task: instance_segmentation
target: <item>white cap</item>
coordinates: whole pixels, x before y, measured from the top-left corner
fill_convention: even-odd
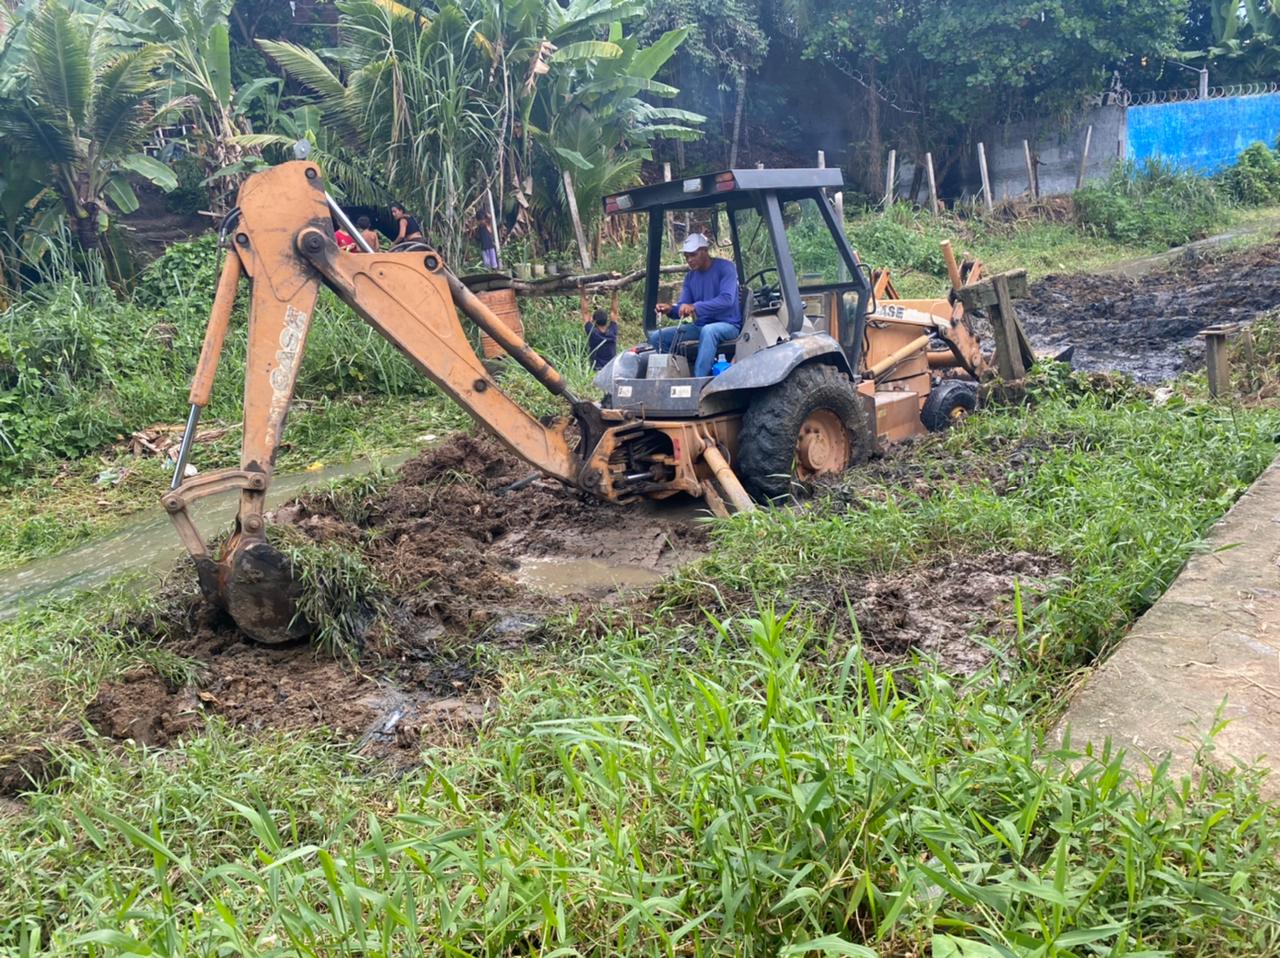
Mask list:
[[[682,248],[682,252],[686,254],[692,253],[700,249],[710,247],[710,243],[706,236],[700,233],[690,233],[684,241]]]

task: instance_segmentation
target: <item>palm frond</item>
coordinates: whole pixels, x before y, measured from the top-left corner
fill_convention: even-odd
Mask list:
[[[71,165],[77,162],[81,154],[79,141],[63,122],[49,111],[46,105],[26,95],[11,103],[10,108],[0,113],[0,134],[21,148],[39,157],[41,161],[50,165]]]
[[[83,125],[89,108],[92,72],[89,32],[84,22],[55,2],[42,5],[30,23],[28,33],[29,55],[28,62],[33,82],[32,92],[52,111],[66,115],[77,128]]]
[[[309,49],[296,44],[281,41],[259,40],[256,44],[291,76],[323,97],[341,99],[346,89],[340,80],[323,62],[318,55]]]
[[[150,128],[154,111],[149,108],[148,100],[159,84],[152,72],[166,54],[162,47],[151,45],[116,58],[96,76],[92,102],[90,130],[100,155],[110,156],[132,152]]]

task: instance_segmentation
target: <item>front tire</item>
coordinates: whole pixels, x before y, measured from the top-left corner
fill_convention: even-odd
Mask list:
[[[807,491],[813,479],[842,472],[852,463],[866,460],[872,448],[863,405],[851,381],[836,368],[824,365],[810,365],[797,368],[784,381],[761,392],[751,402],[743,418],[736,471],[748,492],[759,501],[767,502]]]
[[[930,432],[939,432],[947,429],[961,421],[976,410],[978,397],[977,384],[966,380],[950,379],[941,382],[931,389],[921,411],[921,421]]]

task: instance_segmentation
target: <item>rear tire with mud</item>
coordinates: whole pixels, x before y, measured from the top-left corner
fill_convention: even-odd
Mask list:
[[[952,379],[944,380],[931,389],[921,411],[921,421],[930,432],[943,431],[960,421],[976,410],[978,397],[977,384],[966,380]]]
[[[839,474],[855,462],[865,461],[873,446],[862,403],[851,381],[835,367],[817,364],[796,368],[786,380],[760,393],[751,402],[743,418],[736,471],[748,492],[758,501],[766,502],[807,492],[811,481],[819,476]]]

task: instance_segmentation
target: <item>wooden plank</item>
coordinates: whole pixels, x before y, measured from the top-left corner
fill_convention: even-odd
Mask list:
[[[995,276],[957,290],[957,295],[968,311],[972,311],[996,305],[999,301],[994,287],[994,282]],[[1012,298],[1024,298],[1028,293],[1028,286],[1025,269],[997,275],[1005,277],[1007,289]]]
[[[894,200],[896,181],[896,149],[891,149],[889,153],[886,173],[885,192],[883,204],[886,209],[891,206]]]
[[[932,154],[931,152],[926,152],[925,156],[927,180],[929,193],[930,208],[932,215],[937,216],[939,213],[939,205]]]
[[[940,243],[950,282],[953,289],[959,291],[963,286],[960,270],[950,240],[945,240]]]
[[[993,212],[993,201],[991,192],[991,188],[984,143],[980,142],[977,145],[980,172],[983,191],[984,205],[987,212],[989,213]]]
[[[1039,196],[1034,164],[1028,140],[1023,140],[1025,166],[1028,178],[1028,192],[1030,197],[1034,200]]]
[[[562,173],[566,196],[572,221],[574,227],[583,269],[589,271],[592,267],[592,261],[581,219],[570,172],[566,169]]]
[[[1082,188],[1085,179],[1093,126],[1090,124],[1087,128],[1076,181],[1076,189],[1078,190]]]
[[[992,310],[991,324],[997,340],[996,359],[1001,378],[1007,380],[1016,380],[1024,378],[1026,373],[1016,327],[1016,315],[1009,286],[1009,277],[1005,274],[997,274],[991,281],[998,299]]]

